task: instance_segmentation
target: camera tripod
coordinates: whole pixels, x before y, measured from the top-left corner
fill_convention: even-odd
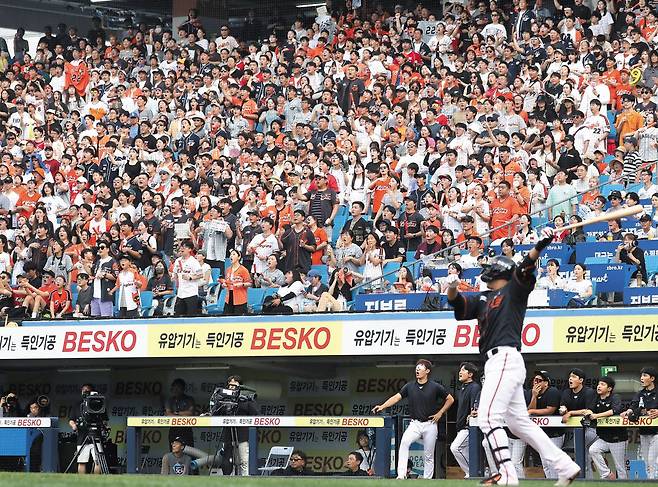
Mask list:
[[[82,443],[64,472],[68,473],[73,464],[76,463],[83,449],[88,445],[92,445],[93,451],[92,459],[96,458],[93,463],[97,463],[100,468],[100,474],[109,474],[110,472],[105,453],[102,447],[102,429],[96,426],[91,426]]]
[[[211,474],[216,465],[218,457],[222,459],[218,465],[226,476],[227,472],[224,467],[232,462],[232,472],[235,477],[239,475],[240,462],[239,443],[237,428],[233,426],[228,427],[224,426],[222,429],[218,442],[216,450],[209,467],[209,476]],[[215,411],[212,412],[214,416],[236,416],[238,411],[237,403],[229,401],[217,401]],[[225,437],[227,432],[229,436],[228,442]]]

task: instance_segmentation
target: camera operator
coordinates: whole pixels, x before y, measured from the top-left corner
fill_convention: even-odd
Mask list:
[[[645,367],[641,369],[640,381],[643,387],[635,396],[631,403],[631,407],[627,410],[621,413],[620,416],[635,421],[641,416],[647,416],[652,419],[658,418],[658,397],[655,382],[658,373],[654,367]],[[648,480],[655,480],[658,473],[658,427],[643,427],[639,429],[642,458],[646,461],[648,474]]]
[[[238,471],[240,476],[247,476],[249,472],[248,464],[249,458],[248,428],[244,427],[235,429],[238,445],[237,459],[239,467]],[[236,462],[235,454],[232,450],[231,435],[231,428],[224,428],[223,432],[224,452],[222,466],[223,474],[228,475],[232,472],[234,463]],[[239,416],[258,416],[258,411],[253,396],[244,396],[240,394],[236,409],[234,411],[234,415]],[[232,375],[227,378],[226,388],[232,390],[240,390],[243,384],[242,378],[238,375]]]
[[[21,416],[21,408],[18,399],[18,397],[15,393],[11,392],[5,396],[0,399],[0,417],[16,417]]]
[[[186,382],[181,378],[176,378],[171,385],[171,397],[168,398],[165,404],[165,412],[166,416],[194,416],[195,402],[191,396],[185,394]],[[193,447],[194,443],[193,429],[190,427],[170,427],[168,436],[170,445],[176,438],[182,439],[186,445]]]
[[[98,457],[94,448],[94,442],[99,453],[103,452],[102,437],[93,437],[91,442],[84,443],[92,427],[98,426],[88,422],[85,418],[83,410],[84,399],[88,396],[96,393],[92,384],[87,383],[82,385],[81,390],[81,400],[72,410],[74,416],[70,418],[69,423],[73,431],[77,433],[78,468],[78,474],[87,474],[87,465],[91,458],[94,464],[93,473],[98,474],[102,473]],[[99,418],[100,422],[108,420],[107,414],[104,414]],[[99,426],[104,427],[102,424]]]

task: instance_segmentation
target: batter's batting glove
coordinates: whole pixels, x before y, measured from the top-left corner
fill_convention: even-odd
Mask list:
[[[546,247],[552,243],[554,238],[554,232],[553,228],[545,227],[542,231],[542,239],[537,242],[534,248],[539,252],[543,251]]]
[[[459,276],[455,274],[449,274],[446,278],[446,284],[447,282],[449,288],[457,289],[459,285],[460,281]]]

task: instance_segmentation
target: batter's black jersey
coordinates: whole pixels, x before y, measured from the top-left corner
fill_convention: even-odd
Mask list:
[[[605,398],[601,398],[600,396],[596,396],[594,402],[589,409],[591,409],[593,413],[600,413],[612,410],[614,415],[619,415],[622,411],[622,403],[619,395],[614,393]],[[617,427],[597,427],[596,432],[598,437],[607,442],[612,443],[626,441],[628,440],[627,428]],[[592,426],[593,426],[596,421],[592,421]]]
[[[408,399],[410,416],[413,419],[424,422],[429,420],[431,416],[437,413],[445,400],[449,393],[446,388],[437,382],[430,380],[424,384],[420,384],[416,381],[412,383],[407,383],[400,391],[401,396]]]
[[[457,431],[468,427],[468,421],[471,411],[476,408],[477,403],[478,403],[481,390],[481,385],[477,382],[469,382],[461,386],[456,393],[458,405],[457,410],[456,427]]]
[[[568,411],[576,411],[589,408],[596,398],[596,392],[591,388],[583,386],[580,391],[576,393],[570,389],[563,390],[561,395],[560,406],[565,406]]]
[[[640,415],[646,415],[648,410],[653,409],[658,409],[658,404],[657,389],[655,386],[651,391],[644,388],[637,393],[631,403],[631,408],[635,411],[639,411]],[[640,435],[651,435],[658,434],[658,427],[644,427],[639,429]]]
[[[537,396],[535,409],[544,409],[550,407],[555,407],[556,411],[553,415],[557,414],[557,408],[559,408],[560,402],[560,394],[556,387],[549,386],[547,390],[541,395]],[[561,436],[565,433],[562,428],[542,428],[548,437],[557,437]]]
[[[480,333],[479,348],[481,355],[498,346],[510,346],[521,350],[521,336],[524,318],[526,312],[528,296],[534,287],[536,279],[533,273],[523,273],[517,268],[509,282],[502,288],[496,291],[488,291],[468,296],[459,295],[450,303],[454,308],[455,317],[459,320],[477,319]]]

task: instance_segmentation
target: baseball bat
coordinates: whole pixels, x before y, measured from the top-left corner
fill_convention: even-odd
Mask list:
[[[607,221],[613,220],[637,214],[644,211],[644,207],[641,205],[635,205],[631,207],[622,208],[618,210],[587,219],[573,224],[568,225],[559,229],[561,231],[570,230],[592,224]]]

